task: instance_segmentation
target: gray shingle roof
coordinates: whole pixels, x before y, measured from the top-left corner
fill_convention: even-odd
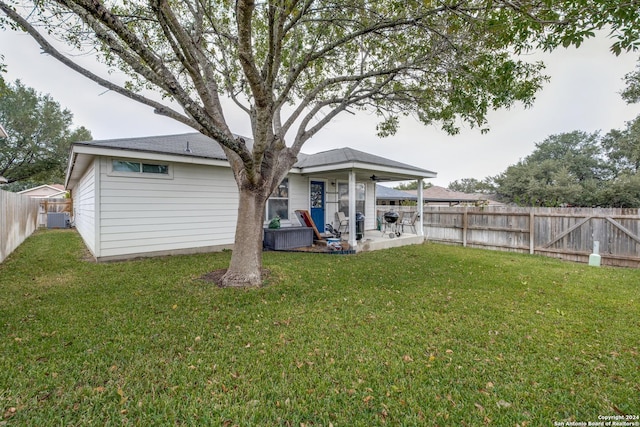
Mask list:
[[[397,189],[391,188],[378,184],[376,184],[376,199],[393,200],[417,200],[417,195],[413,194],[413,195]]]
[[[187,134],[141,137],[91,141],[78,143],[75,145],[95,146],[131,151],[168,154],[226,160],[226,156],[220,146],[214,140],[199,133],[188,133]],[[187,147],[192,151],[190,153],[186,151]]]
[[[75,145],[91,146],[131,151],[168,154],[213,159],[226,160],[226,156],[219,144],[212,139],[199,133],[189,133],[185,134],[143,137],[127,138],[107,140],[99,140],[75,143]],[[434,174],[432,172],[406,164],[350,148],[340,148],[313,154],[299,154],[298,161],[294,166],[301,168],[318,166],[335,165],[354,162],[403,169],[420,173]],[[252,139],[244,138],[251,147]]]
[[[423,190],[423,197],[426,202],[465,202],[480,201],[489,199],[488,194],[478,193],[467,193],[454,191],[440,186],[432,186]],[[417,190],[407,190],[410,194],[417,195]]]
[[[306,156],[306,158],[299,157],[299,160],[295,166],[300,167],[308,167],[356,162],[365,163],[374,165],[399,168],[421,172],[427,172],[434,173],[420,168],[361,151],[346,147],[347,148],[334,149]]]

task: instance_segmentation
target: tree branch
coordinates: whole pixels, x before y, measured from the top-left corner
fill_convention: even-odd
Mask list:
[[[201,128],[194,120],[178,112],[163,104],[126,89],[105,79],[104,79],[72,61],[62,54],[47,41],[45,37],[38,32],[34,27],[11,8],[4,1],[0,1],[0,9],[13,21],[26,32],[39,44],[43,51],[73,70],[97,83],[97,84],[135,101],[149,106],[153,108],[155,113],[161,115],[169,117],[195,129]]]

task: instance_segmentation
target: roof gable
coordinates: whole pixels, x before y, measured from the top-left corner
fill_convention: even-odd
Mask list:
[[[49,185],[45,184],[38,186],[23,190],[17,193],[27,196],[38,198],[46,198],[54,196],[64,195],[66,192],[63,186],[59,184],[55,184]]]

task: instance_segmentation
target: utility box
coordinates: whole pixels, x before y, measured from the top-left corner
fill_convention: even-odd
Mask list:
[[[58,228],[70,228],[70,217],[69,213],[59,213],[51,212],[47,214],[47,228],[51,229]]]
[[[312,246],[313,242],[313,229],[309,227],[284,227],[277,229],[264,229],[263,248],[271,250],[286,250],[295,248]]]

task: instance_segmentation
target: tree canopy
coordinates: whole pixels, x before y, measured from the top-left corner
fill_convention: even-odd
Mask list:
[[[580,131],[550,136],[541,143],[536,144],[534,152],[516,164],[510,166],[502,173],[494,177],[486,177],[483,182],[489,184],[502,201],[524,205],[543,206],[559,206],[563,205],[640,208],[640,115],[633,120],[626,123],[625,130],[614,129],[603,136],[598,132],[590,134]],[[621,95],[629,103],[640,101],[640,62],[635,70],[625,76],[626,86]],[[472,178],[461,182],[478,182]],[[449,186],[457,185],[457,181]]]
[[[475,0],[381,0],[373,2],[359,0],[171,1],[166,0],[107,2],[96,0],[64,0],[44,1],[0,0],[0,8],[6,16],[4,22],[28,32],[45,52],[107,88],[154,108],[156,112],[182,122],[218,141],[226,153],[239,188],[240,204],[233,257],[224,281],[228,285],[260,284],[262,219],[267,198],[294,164],[302,146],[341,112],[366,108],[381,117],[377,132],[382,136],[395,133],[401,115],[410,114],[425,124],[439,123],[446,132],[455,133],[463,122],[485,129],[487,111],[521,102],[529,106],[545,79],[540,63],[529,64],[516,54],[532,49],[552,49],[559,46],[580,45],[583,39],[604,28],[611,30],[613,52],[636,48],[638,37],[637,12],[640,0],[569,0],[547,1]],[[79,66],[48,42],[48,33],[83,51],[93,52],[112,69],[125,71],[131,78],[122,86]],[[221,96],[231,98],[251,122],[253,140],[249,142],[234,135],[225,119]],[[179,104],[181,111],[142,93],[141,88],[152,88]]]
[[[462,178],[464,179],[457,180],[450,183],[447,188],[450,190],[455,191],[469,193],[494,193],[494,187],[492,181],[488,178],[481,181],[477,179],[473,178]]]
[[[552,135],[536,145],[535,150],[529,155],[496,176],[488,177],[481,181],[471,178],[453,182],[449,185],[450,189],[468,192],[480,191],[496,193],[499,199],[504,202],[530,206],[640,207],[640,175],[638,171],[640,160],[640,117],[626,124],[625,130],[613,130],[603,136],[599,132],[589,133],[581,131]]]
[[[68,110],[63,108],[48,95],[39,94],[34,89],[24,86],[19,80],[14,83],[4,84],[0,88],[0,121],[7,132],[8,137],[0,140],[0,176],[4,176],[8,182],[7,188],[19,190],[34,185],[64,182],[69,149],[72,142],[91,139],[91,133],[84,127],[73,128],[73,114]]]

